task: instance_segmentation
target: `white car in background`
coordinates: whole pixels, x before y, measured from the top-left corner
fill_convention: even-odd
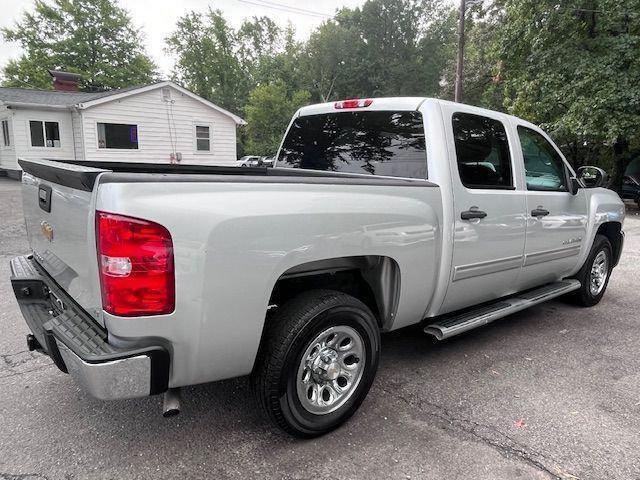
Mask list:
[[[237,166],[246,167],[274,167],[275,157],[276,156],[273,155],[269,156],[244,156],[237,162]]]
[[[261,157],[259,156],[242,156],[237,162],[237,166],[246,167],[253,166],[257,166],[258,163]]]

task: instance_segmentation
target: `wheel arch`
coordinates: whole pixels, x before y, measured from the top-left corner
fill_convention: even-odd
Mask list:
[[[330,289],[343,292],[358,298],[370,308],[376,317],[379,327],[383,330],[389,329],[393,323],[397,311],[400,292],[400,269],[398,264],[392,257],[368,255],[330,258],[305,263],[289,268],[278,278],[274,285],[270,296],[269,305],[282,305],[287,301],[301,293],[313,289]]]
[[[623,243],[622,225],[620,222],[610,221],[601,224],[598,228],[596,235],[600,234],[606,237],[609,241],[612,247],[613,262],[613,266],[617,265],[621,254]]]

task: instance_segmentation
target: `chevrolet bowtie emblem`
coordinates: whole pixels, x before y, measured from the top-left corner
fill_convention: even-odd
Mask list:
[[[53,240],[53,228],[48,222],[44,221],[42,221],[40,225],[41,225],[41,230],[43,234],[48,240],[50,242],[54,241]]]

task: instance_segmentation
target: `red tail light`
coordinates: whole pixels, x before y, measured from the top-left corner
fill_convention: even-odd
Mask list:
[[[334,103],[334,108],[337,109],[356,108],[360,108],[367,107],[371,105],[373,101],[372,99],[351,99],[349,100],[338,101]]]
[[[125,317],[166,314],[174,311],[175,301],[175,286],[173,248],[171,236],[166,228],[154,222],[98,211],[96,215],[96,237],[103,309],[110,314]]]

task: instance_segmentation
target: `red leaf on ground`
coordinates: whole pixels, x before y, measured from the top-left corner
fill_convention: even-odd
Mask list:
[[[525,419],[519,419],[514,422],[514,428],[518,428],[516,429],[522,428],[527,426],[527,425],[524,420]]]

